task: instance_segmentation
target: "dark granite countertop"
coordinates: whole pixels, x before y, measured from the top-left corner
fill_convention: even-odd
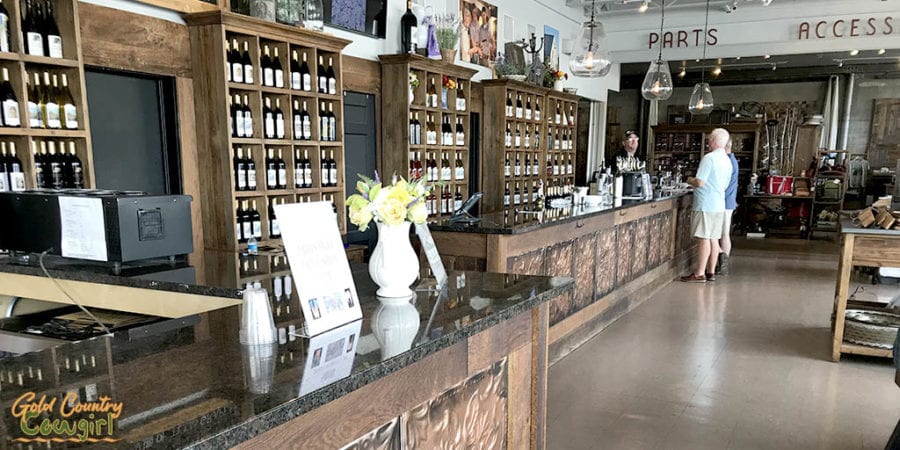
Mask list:
[[[364,265],[351,265],[363,312],[362,320],[311,339],[291,336],[289,330],[302,328],[303,319],[295,289],[290,297],[271,301],[280,343],[255,348],[239,344],[240,306],[214,310],[189,320],[161,322],[75,343],[66,343],[38,352],[0,358],[0,401],[3,405],[7,443],[23,434],[10,413],[14,400],[26,392],[59,397],[73,390],[83,402],[107,395],[112,402],[123,402],[123,411],[116,424],[115,436],[120,442],[99,444],[104,448],[226,448],[253,437],[390,374],[572,289],[573,279],[472,272],[449,272],[449,287],[442,293],[419,291],[411,302],[395,307],[414,312],[419,322],[409,322],[412,341],[397,348],[382,348],[372,331],[375,318],[389,316],[374,294],[375,288]],[[290,273],[278,253],[252,256],[218,253],[205,261],[206,269],[197,271],[204,283],[163,282],[144,279],[123,279],[115,284],[136,285],[156,283],[154,288],[210,292],[216,295],[239,296],[241,285],[258,280],[271,292],[273,279]],[[62,277],[102,283],[117,278],[100,269],[92,270],[57,266],[51,272]],[[0,270],[33,273],[33,268],[5,264]]]
[[[484,234],[518,234],[525,233],[546,227],[583,219],[598,215],[622,210],[645,204],[669,200],[692,194],[689,192],[681,194],[656,198],[649,200],[619,200],[612,205],[598,206],[582,206],[562,208],[546,208],[540,211],[527,211],[521,208],[509,209],[504,211],[482,214],[479,222],[471,224],[451,223],[447,220],[429,225],[431,231],[462,232]]]
[[[840,229],[841,233],[848,234],[870,235],[881,236],[900,237],[900,231],[894,230],[886,230],[876,226],[868,228],[863,228],[853,224],[851,220],[847,218],[842,218],[840,222]]]

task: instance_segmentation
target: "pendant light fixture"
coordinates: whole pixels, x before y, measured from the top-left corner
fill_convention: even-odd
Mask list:
[[[608,74],[612,65],[606,40],[606,35],[602,23],[595,21],[595,1],[591,1],[591,17],[589,22],[585,22],[576,41],[570,58],[569,65],[570,70],[574,76],[591,78],[602,77]]]
[[[662,60],[663,37],[665,10],[665,0],[661,0],[661,8],[660,43],[660,47],[658,57],[655,61],[651,62],[642,84],[641,90],[643,98],[650,100],[666,100],[670,98],[673,92],[673,82],[668,63]]]
[[[705,62],[707,46],[708,32],[709,0],[706,0],[706,20],[704,30],[703,63],[701,61],[701,82],[695,85],[691,96],[688,109],[691,114],[696,115],[706,115],[710,113],[714,105],[713,97],[710,88],[709,84],[704,81],[705,72],[702,66]]]

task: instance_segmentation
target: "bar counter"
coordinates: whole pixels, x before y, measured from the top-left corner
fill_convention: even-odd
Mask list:
[[[296,295],[271,303],[281,342],[268,346],[246,346],[239,343],[240,306],[227,306],[180,319],[163,321],[73,343],[63,343],[41,351],[0,358],[0,400],[4,409],[3,433],[6,446],[22,445],[13,439],[25,437],[11,414],[12,403],[26,392],[58,397],[75,390],[83,402],[103,396],[124,404],[112,437],[119,442],[96,444],[102,448],[342,448],[401,448],[438,448],[451,441],[465,447],[544,448],[548,301],[573,291],[572,279],[449,270],[449,286],[443,293],[419,291],[412,302],[389,308],[377,299],[366,266],[353,264],[352,269],[363,312],[363,320],[309,339],[286,334],[290,327],[300,329],[303,321]],[[85,282],[100,290],[111,285],[146,292],[208,296],[233,301],[241,297],[241,287],[257,280],[271,292],[273,279],[290,274],[284,257],[276,253],[251,256],[220,252],[205,252],[194,282],[173,281],[171,271],[161,271],[163,282],[148,274],[128,279],[105,274],[102,269],[58,264],[48,269],[65,286]],[[11,264],[0,260],[0,273],[35,278],[43,275],[39,268]],[[374,329],[390,329],[408,339],[376,339]],[[146,299],[133,296],[122,301],[138,304]],[[0,320],[0,329],[8,329],[11,319]],[[435,423],[434,417],[449,418]]]
[[[557,360],[635,307],[686,268],[694,249],[689,226],[693,195],[689,192],[650,200],[623,200],[621,204],[593,207],[575,207],[564,210],[548,209],[540,213],[500,212],[482,215],[479,223],[468,225],[452,224],[446,221],[431,226],[437,248],[448,268],[519,274],[572,277],[576,280],[574,292],[554,300],[550,306],[550,322],[551,360]]]

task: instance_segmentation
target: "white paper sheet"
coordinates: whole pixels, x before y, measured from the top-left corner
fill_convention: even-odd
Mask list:
[[[107,251],[102,199],[83,197],[68,197],[62,196],[58,198],[61,228],[61,256],[100,261],[107,261]]]
[[[315,202],[311,203],[275,205],[275,211],[280,223],[284,245],[290,264],[291,270],[304,315],[307,333],[312,336],[361,318],[358,296],[337,224],[337,217],[330,202]]]
[[[447,281],[447,274],[439,253],[427,224],[414,224],[416,234],[418,235],[430,266],[432,272],[437,282],[438,287],[444,286]]]

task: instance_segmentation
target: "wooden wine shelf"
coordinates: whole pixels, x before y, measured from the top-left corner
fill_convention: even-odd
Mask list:
[[[26,63],[31,64],[38,64],[52,67],[73,68],[77,68],[81,67],[81,62],[77,60],[70,60],[59,58],[54,58],[42,56],[22,55],[21,60]]]
[[[395,174],[409,178],[411,152],[420,154],[424,171],[428,153],[434,154],[440,172],[441,166],[441,153],[446,154],[451,166],[451,170],[455,170],[456,155],[460,154],[467,177],[463,180],[442,181],[450,190],[451,196],[455,196],[457,188],[465,200],[470,195],[468,182],[469,166],[470,125],[469,112],[472,107],[471,79],[477,71],[416,55],[396,54],[378,56],[382,66],[382,116],[384,121],[382,140],[382,169],[385,174]],[[410,144],[409,120],[411,113],[418,113],[421,124],[421,141],[425,142],[427,115],[434,115],[434,124],[439,130],[443,117],[449,117],[455,134],[456,118],[462,118],[466,144],[460,146],[454,145],[450,146],[423,144]],[[434,77],[436,89],[442,90],[444,76],[463,84],[463,92],[466,102],[466,109],[462,111],[455,110],[456,89],[447,91],[447,107],[425,107],[425,99],[428,85]],[[413,102],[409,103],[409,73],[416,73],[420,83],[414,91]],[[447,215],[436,214],[428,221],[436,221]],[[436,192],[436,203],[440,209],[440,192]],[[442,96],[439,92],[439,102]]]
[[[344,175],[342,62],[341,53],[350,41],[321,33],[273,23],[225,11],[212,11],[186,15],[185,19],[190,29],[200,164],[207,169],[202,187],[205,242],[207,249],[234,251],[246,248],[246,244],[239,244],[235,232],[235,212],[238,202],[256,200],[263,234],[259,246],[280,245],[280,239],[270,239],[268,206],[271,199],[280,198],[290,202],[330,200],[336,205],[341,233],[346,233],[344,198]],[[315,71],[317,55],[331,58],[337,79],[337,95],[319,94],[313,76],[313,92],[263,86],[256,76],[252,84],[229,82],[224,69],[226,65],[225,39],[247,43],[255,71],[259,69],[260,54],[263,44],[285,52],[279,56],[285,73],[283,81],[289,87],[290,49],[302,49],[309,57],[311,70]],[[281,151],[287,170],[287,179],[294,183],[295,150],[307,151],[312,167],[313,188],[265,189],[265,157],[269,148]],[[254,138],[237,138],[230,135],[230,105],[234,94],[247,95],[254,122]],[[257,191],[236,191],[232,161],[237,147],[251,151],[256,166],[258,187]],[[262,110],[265,98],[280,99],[285,122],[285,139],[264,139],[262,125]],[[307,100],[313,140],[294,139],[292,99]],[[335,116],[337,141],[319,141],[318,110],[320,101],[330,102]],[[322,151],[333,152],[337,164],[338,182],[336,187],[321,187],[321,155]]]

